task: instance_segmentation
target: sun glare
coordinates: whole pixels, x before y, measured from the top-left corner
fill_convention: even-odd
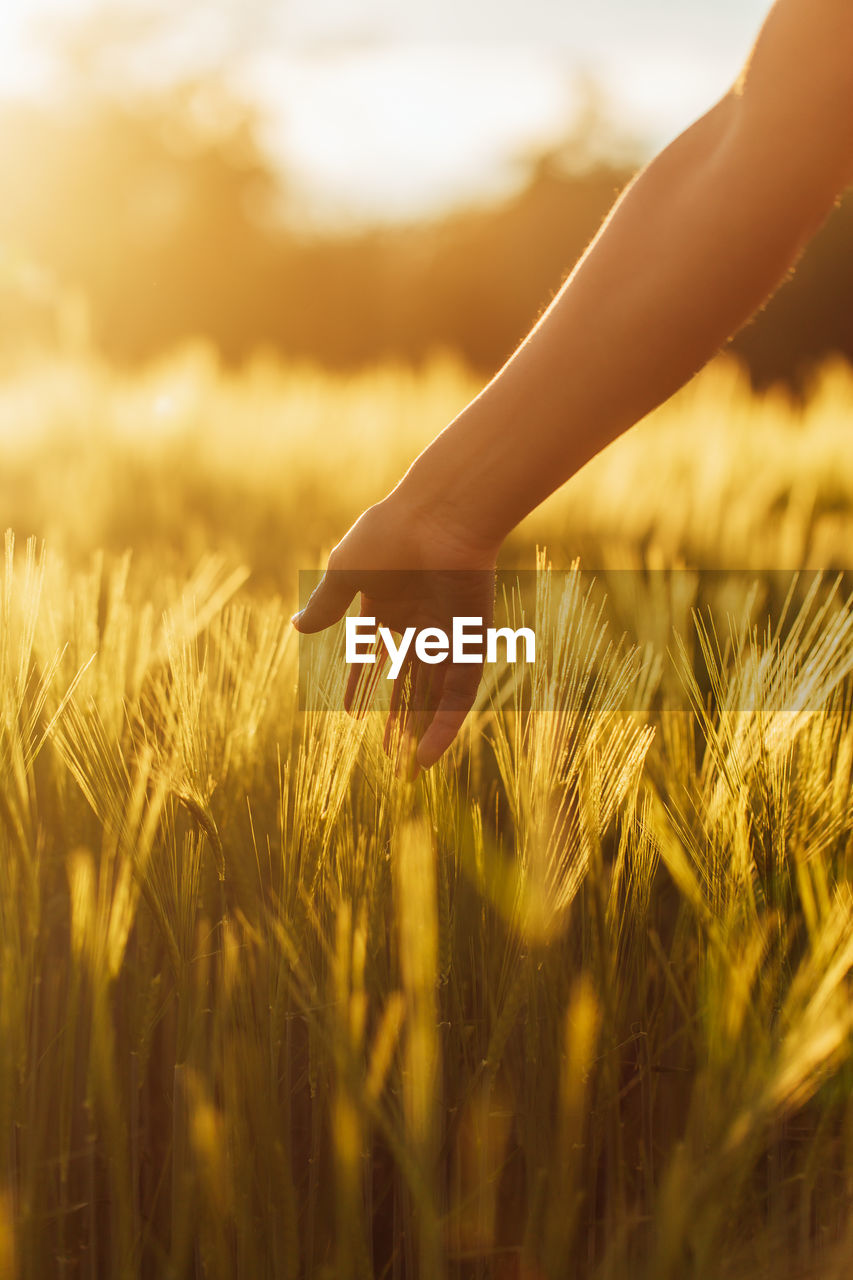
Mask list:
[[[23,28],[26,24],[26,8],[24,0],[6,0],[0,11],[0,93],[6,93],[20,87],[20,66],[24,48]]]
[[[571,118],[574,94],[561,66],[542,54],[497,48],[474,51],[450,45],[411,44],[344,51],[324,59],[269,56],[258,60],[251,75],[255,90],[271,106],[269,143],[301,175],[308,188],[325,191],[328,205],[356,214],[410,215],[454,198],[467,198],[507,184],[507,158],[519,157]]]
[[[577,117],[579,82],[595,83],[617,132],[648,152],[674,134],[724,90],[744,53],[764,0],[697,0],[674,13],[660,0],[610,0],[581,12],[554,11],[551,0],[466,0],[466,5],[391,7],[382,0],[288,0],[254,0],[253,5],[181,6],[170,12],[159,0],[0,0],[0,97],[43,92],[56,72],[55,50],[64,23],[72,30],[74,18],[156,15],[156,57],[142,54],[132,75],[153,73],[157,83],[197,75],[223,75],[265,117],[264,143],[302,195],[309,217],[392,219],[429,214],[460,201],[499,197],[516,183],[518,159],[567,135]],[[128,78],[117,63],[110,81],[124,86]]]
[[[92,7],[88,0],[2,0],[0,7],[0,96],[12,95],[37,89],[45,76],[44,55],[41,46],[42,37],[49,28],[52,19],[58,19],[84,13]]]

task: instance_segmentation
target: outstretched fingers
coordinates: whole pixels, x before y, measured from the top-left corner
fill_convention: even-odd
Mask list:
[[[416,757],[418,766],[423,769],[429,769],[448,748],[457,736],[475,700],[482,672],[481,665],[454,665],[443,668],[443,676],[436,708],[418,739],[417,753]]]
[[[394,686],[383,743],[386,753],[398,755],[400,769],[413,779],[420,768],[419,744],[441,704],[448,670],[447,665],[424,664],[416,659],[409,659]]]
[[[341,619],[352,601],[358,588],[353,576],[349,572],[328,568],[310,597],[305,607],[291,618],[291,622],[299,633],[310,634],[325,629]]]

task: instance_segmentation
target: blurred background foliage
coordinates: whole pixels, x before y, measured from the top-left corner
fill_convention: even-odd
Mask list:
[[[0,359],[45,346],[89,350],[123,365],[145,362],[192,337],[205,336],[229,365],[239,365],[260,349],[346,371],[390,358],[419,364],[439,350],[452,350],[479,374],[490,374],[502,363],[535,320],[596,231],[614,199],[646,157],[612,136],[593,89],[587,110],[571,123],[562,142],[525,157],[519,187],[508,199],[457,208],[441,216],[371,227],[362,223],[324,229],[307,219],[279,161],[273,161],[262,146],[258,111],[226,78],[205,72],[168,83],[121,82],[122,47],[146,37],[132,22],[110,26],[100,21],[64,30],[56,48],[63,73],[53,97],[0,106]],[[757,388],[779,381],[802,391],[814,367],[829,353],[853,357],[853,324],[849,302],[853,287],[853,200],[843,200],[812,245],[794,278],[734,344]]]

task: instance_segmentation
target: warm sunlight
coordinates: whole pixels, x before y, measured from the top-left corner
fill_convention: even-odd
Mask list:
[[[606,0],[593,8],[569,4],[557,10],[549,0],[451,3],[393,8],[382,0],[271,3],[226,3],[214,10],[189,0],[177,10],[155,0],[2,0],[0,7],[0,95],[42,90],[57,68],[56,47],[75,22],[98,14],[114,32],[126,21],[159,30],[151,54],[134,56],[134,40],[125,33],[120,60],[113,55],[112,82],[225,72],[266,115],[265,141],[319,217],[406,217],[458,201],[487,197],[512,186],[517,157],[566,134],[579,102],[578,77],[596,82],[618,128],[648,150],[676,132],[731,80],[760,21],[764,0],[700,0],[676,7],[663,1]]]
[[[853,1274],[853,188],[852,0],[632,0],[0,0],[0,1280],[837,1280]],[[749,86],[739,101],[727,92],[752,49]]]
[[[250,81],[272,109],[268,138],[271,148],[300,175],[307,196],[322,194],[328,217],[343,214],[391,219],[429,211],[457,200],[481,199],[518,182],[514,166],[532,148],[557,132],[573,116],[577,94],[561,63],[540,51],[490,46],[473,55],[464,46],[411,44],[339,51],[321,59],[269,53],[254,63]]]
[[[27,7],[27,0],[6,0],[0,11],[0,86],[4,92],[15,91],[25,86],[29,78],[27,74],[21,74],[21,64],[27,57],[24,29],[26,25]]]
[[[92,6],[89,0],[2,0],[0,7],[0,94],[5,94],[31,91],[44,84],[47,70],[43,47],[44,36],[49,33],[53,20],[63,20],[89,12]]]

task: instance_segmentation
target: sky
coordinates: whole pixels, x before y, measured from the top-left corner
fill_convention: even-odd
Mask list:
[[[635,140],[647,154],[680,131],[722,94],[740,69],[770,0],[428,0],[154,0],[0,0],[0,94],[47,94],[56,66],[46,51],[60,26],[66,31],[94,8],[112,25],[133,11],[138,22],[158,18],[154,45],[139,38],[135,46],[147,54],[132,66],[116,60],[115,77],[171,77],[198,70],[224,71],[235,88],[258,103],[264,114],[264,142],[282,162],[319,215],[334,219],[414,216],[458,202],[499,195],[518,179],[521,157],[566,135],[586,99],[584,85],[596,83],[616,132]]]

